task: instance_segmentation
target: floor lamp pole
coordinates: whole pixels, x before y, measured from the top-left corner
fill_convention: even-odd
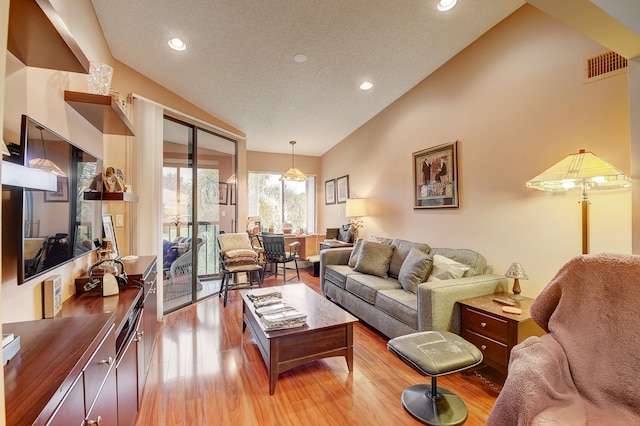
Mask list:
[[[582,213],[582,254],[589,254],[589,209],[588,188],[586,183],[583,183],[582,199],[581,203]]]

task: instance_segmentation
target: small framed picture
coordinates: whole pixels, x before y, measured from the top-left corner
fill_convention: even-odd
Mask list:
[[[458,141],[441,145],[412,153],[414,177],[413,185],[414,199],[414,209],[453,208],[459,208],[457,151]]]
[[[66,177],[57,176],[57,187],[56,191],[44,191],[44,202],[69,202],[68,185],[68,178]]]
[[[337,193],[337,203],[346,203],[346,201],[349,197],[349,184],[348,175],[346,175],[336,179]]]
[[[325,203],[326,205],[335,204],[336,202],[335,180],[336,179],[332,179],[325,182]]]
[[[219,204],[222,205],[227,205],[228,203],[228,183],[224,182],[220,182],[219,185]]]
[[[118,260],[119,256],[119,251],[114,227],[112,217],[113,216],[109,214],[105,214],[102,216],[103,228],[103,238],[110,241],[112,246],[112,257]]]

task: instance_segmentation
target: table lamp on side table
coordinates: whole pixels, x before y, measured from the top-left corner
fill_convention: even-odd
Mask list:
[[[525,297],[520,296],[521,290],[519,282],[519,279],[528,280],[528,277],[523,267],[520,263],[514,262],[510,266],[505,274],[507,278],[514,278],[513,291],[513,295],[508,296],[515,300],[521,300]]]

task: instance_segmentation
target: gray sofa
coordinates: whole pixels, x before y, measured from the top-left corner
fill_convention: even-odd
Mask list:
[[[443,330],[460,334],[460,309],[455,301],[507,290],[507,280],[504,276],[492,274],[492,269],[482,255],[472,250],[464,249],[432,248],[428,245],[404,240],[372,237],[369,241],[359,240],[354,248],[341,248],[322,250],[320,254],[320,286],[324,295],[388,337],[392,338],[420,331]],[[443,273],[442,261],[451,263],[461,272]],[[459,279],[448,277],[462,275]],[[437,257],[438,265],[432,264]]]

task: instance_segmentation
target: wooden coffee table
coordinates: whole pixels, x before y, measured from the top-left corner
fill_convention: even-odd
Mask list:
[[[253,303],[248,297],[249,289],[240,291],[243,301],[243,331],[249,326],[265,363],[269,377],[269,393],[273,396],[279,374],[302,364],[324,358],[339,356],[345,356],[349,372],[353,371],[353,324],[359,320],[303,284],[290,284],[272,288],[281,292],[284,302],[307,315],[307,320],[304,326],[296,328],[265,332],[254,309]]]

